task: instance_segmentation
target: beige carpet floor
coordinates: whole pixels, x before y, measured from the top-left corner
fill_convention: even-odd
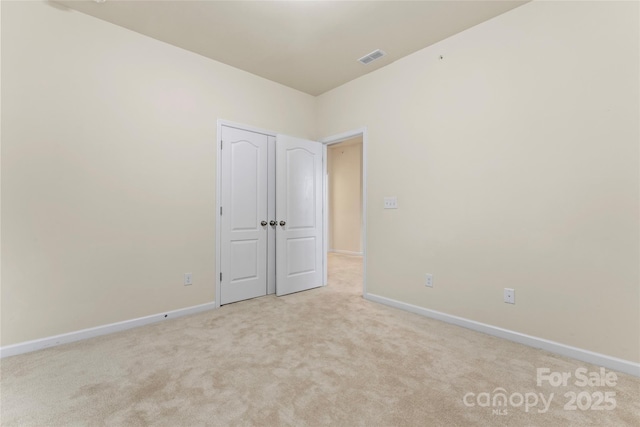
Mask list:
[[[536,368],[547,368],[551,371],[573,372],[582,366],[593,372],[597,367],[367,301],[361,297],[361,258],[331,255],[329,283],[326,287],[279,298],[270,296],[233,304],[216,310],[28,354],[6,358],[1,361],[1,423],[5,426],[198,426],[203,425],[266,426],[385,426],[548,425],[639,426],[640,417],[640,379],[618,373],[616,386],[580,387],[571,384],[557,387],[536,385]],[[518,405],[523,397],[533,404],[533,394],[552,400],[544,413],[542,401],[535,406]],[[612,407],[611,398],[615,399],[615,409],[591,409],[599,398],[598,392],[616,393],[596,407]],[[500,387],[512,401],[505,406],[493,405],[493,396],[501,392]],[[576,410],[564,409],[574,392],[580,398]]]

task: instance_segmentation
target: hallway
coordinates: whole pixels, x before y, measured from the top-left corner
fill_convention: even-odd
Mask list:
[[[335,291],[347,293],[362,296],[363,292],[363,256],[354,256],[335,253],[328,253],[328,281],[327,285]]]

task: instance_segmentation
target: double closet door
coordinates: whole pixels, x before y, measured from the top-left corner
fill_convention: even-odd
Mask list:
[[[225,304],[275,293],[279,296],[322,286],[323,270],[322,241],[323,184],[322,179],[323,149],[320,143],[282,135],[274,136],[222,125],[221,164],[221,234],[220,303]]]

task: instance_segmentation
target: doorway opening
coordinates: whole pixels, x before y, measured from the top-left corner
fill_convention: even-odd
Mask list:
[[[325,263],[325,283],[330,284],[329,270],[333,273],[347,265],[362,265],[362,294],[366,296],[366,255],[366,129],[359,129],[350,132],[327,138],[322,141],[325,145],[325,236],[324,241]]]
[[[362,200],[363,196],[362,189],[362,137],[358,136],[350,139],[327,147],[327,175],[328,197],[327,209],[328,217],[328,252],[356,256],[362,256]]]

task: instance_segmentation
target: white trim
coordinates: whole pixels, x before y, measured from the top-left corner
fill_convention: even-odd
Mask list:
[[[355,256],[362,256],[363,254],[363,252],[348,251],[344,250],[334,249],[329,249],[328,252],[336,253],[341,254]]]
[[[198,313],[214,309],[216,305],[215,301],[209,303],[142,317],[72,332],[6,346],[0,348],[0,358],[17,355],[60,345],[113,333],[130,329],[137,327]]]
[[[367,249],[367,193],[367,166],[368,134],[366,128],[362,128],[362,136],[363,140],[362,151],[362,233],[363,267],[363,295],[367,295],[367,257],[366,253]]]
[[[366,126],[322,139],[319,141],[326,146],[336,144],[357,136],[362,136],[362,227],[363,285],[363,296],[367,296],[367,279],[366,275],[367,269],[367,235],[366,231],[367,211],[367,154],[368,136]],[[327,269],[328,237],[328,221],[327,214],[325,211],[324,218],[324,233],[325,249],[323,255],[325,282],[328,274]],[[327,188],[326,190],[327,181],[325,177],[325,208],[327,205]],[[325,161],[324,173],[326,178],[326,163]]]
[[[532,347],[537,348],[599,366],[622,372],[633,376],[640,377],[640,363],[625,360],[579,348],[509,330],[432,310],[373,294],[364,294],[365,299],[441,321],[459,326]]]
[[[221,150],[222,126],[234,128],[262,134],[276,138],[277,133],[269,130],[241,124],[218,118],[216,130],[216,184],[215,237],[215,250],[216,254],[215,265],[215,307],[219,309],[220,305],[221,282],[220,280],[221,258],[221,223],[220,219],[221,193]]]
[[[218,119],[217,122],[218,131],[221,126],[225,126],[241,130],[243,130],[275,137],[277,137],[277,132],[262,128],[252,126],[235,122],[230,121],[223,119]],[[220,133],[218,132],[218,138],[220,137]]]
[[[328,187],[329,183],[328,178],[328,155],[327,144],[323,143],[322,147],[323,151],[323,222],[323,286],[327,286],[328,282],[328,274],[327,255],[329,242],[328,235],[329,222],[328,217],[329,217],[328,200]]]

